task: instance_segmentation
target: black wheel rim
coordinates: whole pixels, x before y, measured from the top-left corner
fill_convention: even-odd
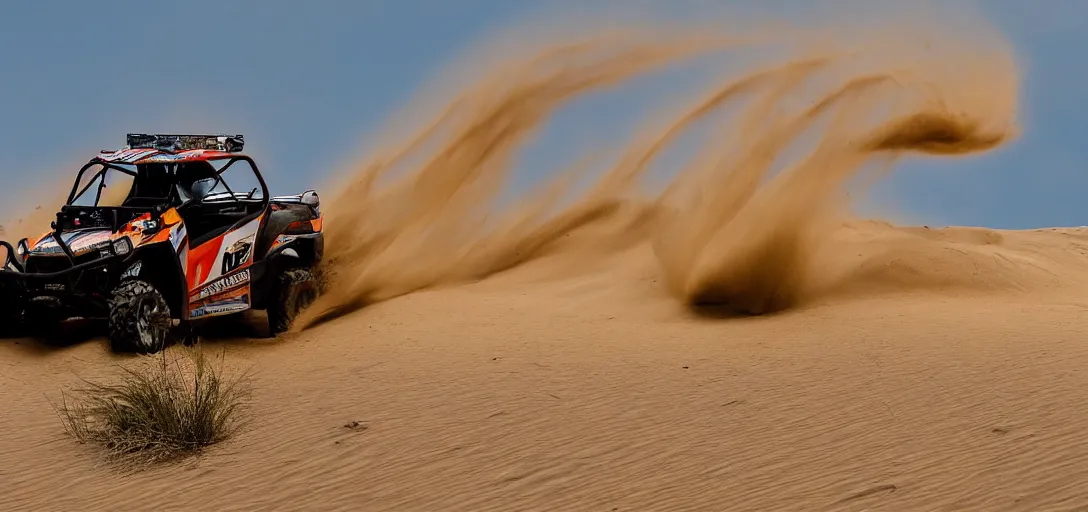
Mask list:
[[[164,342],[167,331],[165,313],[158,302],[150,298],[144,298],[139,305],[139,313],[137,317],[137,330],[139,334],[139,341],[143,350],[152,351],[161,347]]]

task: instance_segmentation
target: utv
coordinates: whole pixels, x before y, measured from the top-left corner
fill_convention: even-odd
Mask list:
[[[311,190],[295,196],[269,197],[268,189],[253,159],[241,153],[244,142],[242,135],[127,134],[127,148],[101,152],[81,168],[65,205],[59,210],[50,230],[39,237],[19,240],[14,248],[7,242],[0,242],[6,253],[0,273],[0,328],[25,327],[34,335],[74,317],[108,320],[108,338],[112,350],[150,354],[163,349],[173,327],[190,327],[194,321],[251,310],[266,310],[272,336],[288,330],[295,315],[317,297],[319,287],[315,274],[323,256],[322,216],[317,193]]]

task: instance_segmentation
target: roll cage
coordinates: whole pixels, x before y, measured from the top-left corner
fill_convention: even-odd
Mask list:
[[[207,159],[153,164],[165,166],[166,174],[173,178],[170,183],[170,192],[164,197],[139,197],[142,199],[161,200],[164,205],[168,204],[178,207],[184,206],[194,201],[217,201],[221,198],[240,203],[242,199],[252,199],[255,189],[247,194],[233,191],[222,175],[239,160],[249,164],[260,186],[262,193],[262,202],[267,203],[271,200],[268,188],[255,161],[247,155],[234,155]],[[80,168],[66,202],[66,207],[77,208],[98,208],[102,192],[106,186],[105,174],[111,169],[132,177],[136,180],[139,176],[137,172],[110,161],[95,157]],[[215,180],[210,189],[213,190],[220,185],[226,188],[227,192],[214,193],[200,198],[182,198],[177,187],[179,181],[178,168],[183,164],[191,162],[214,162],[228,159],[228,163],[215,171]],[[99,188],[96,192],[94,206],[82,207],[73,205],[74,200],[83,196],[91,186],[97,183]],[[80,188],[84,176],[88,170],[96,166],[102,166],[86,183],[84,187]],[[125,202],[138,197],[131,195],[131,191]],[[150,165],[137,163],[127,165]],[[132,190],[136,189],[136,181]]]

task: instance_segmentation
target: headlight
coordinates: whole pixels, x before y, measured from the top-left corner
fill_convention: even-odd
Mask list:
[[[132,249],[132,245],[130,239],[126,237],[115,240],[113,243],[113,250],[115,254],[120,255],[124,255],[129,253]]]
[[[16,249],[16,253],[19,258],[25,258],[26,254],[29,252],[27,239],[25,238],[18,242]]]

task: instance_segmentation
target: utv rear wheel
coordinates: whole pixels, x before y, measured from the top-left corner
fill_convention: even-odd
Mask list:
[[[296,316],[304,309],[313,303],[319,293],[318,283],[312,272],[306,269],[291,269],[283,273],[278,280],[275,298],[268,308],[267,315],[272,336],[288,331],[292,326]]]
[[[114,352],[133,352],[143,354],[151,354],[162,350],[165,346],[171,325],[169,308],[161,293],[152,284],[139,280],[130,280],[122,283],[115,288],[109,316],[109,337],[111,348]]]

